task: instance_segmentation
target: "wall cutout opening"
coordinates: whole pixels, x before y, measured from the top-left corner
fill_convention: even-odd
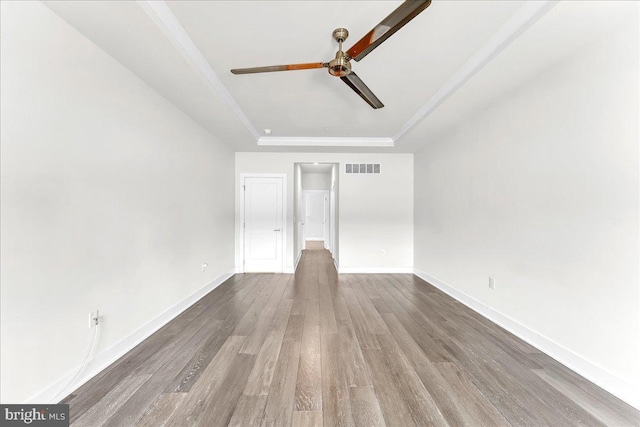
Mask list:
[[[294,227],[295,265],[297,266],[303,250],[325,249],[330,251],[337,269],[338,265],[339,230],[338,217],[338,187],[339,163],[294,163]]]

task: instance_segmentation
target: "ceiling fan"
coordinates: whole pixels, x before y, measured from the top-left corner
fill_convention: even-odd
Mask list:
[[[333,36],[340,46],[333,60],[326,62],[280,65],[249,68],[231,69],[232,74],[246,74],[281,71],[302,70],[321,68],[328,68],[329,74],[339,77],[365,101],[373,108],[376,109],[384,107],[382,103],[376,96],[352,70],[350,60],[359,61],[425,9],[431,4],[431,0],[406,0],[397,8],[361,39],[349,49],[346,53],[342,51],[342,44],[347,38],[349,34],[346,28],[339,28],[333,31]]]

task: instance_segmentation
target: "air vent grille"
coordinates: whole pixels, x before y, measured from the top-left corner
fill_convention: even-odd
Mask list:
[[[377,163],[376,164],[366,163],[345,163],[345,173],[350,174],[381,174],[381,165]]]

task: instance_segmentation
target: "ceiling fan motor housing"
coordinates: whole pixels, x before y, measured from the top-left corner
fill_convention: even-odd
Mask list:
[[[329,73],[334,76],[341,77],[348,75],[351,71],[351,63],[347,59],[343,51],[338,51],[334,60],[330,61],[328,69]]]

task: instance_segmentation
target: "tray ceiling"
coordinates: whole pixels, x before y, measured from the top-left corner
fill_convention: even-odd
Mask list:
[[[344,48],[349,47],[398,6],[398,1],[244,1],[108,2],[81,1],[45,2],[47,6],[221,140],[228,143],[238,151],[418,151],[417,139],[424,140],[425,118],[478,71],[529,28],[545,15],[556,16],[557,25],[544,32],[560,31],[580,3],[593,4],[577,26],[585,33],[572,42],[546,40],[555,46],[554,55],[564,52],[557,45],[575,46],[597,19],[597,6],[613,9],[610,2],[561,2],[574,4],[553,7],[555,2],[495,1],[434,1],[432,5],[360,62],[352,62],[354,70],[385,104],[385,108],[373,110],[342,82],[323,69],[234,76],[229,70],[235,68],[305,62],[326,62],[334,56],[338,46],[330,35],[336,27],[345,27],[351,32]],[[543,63],[549,62],[546,51],[538,49],[535,53]],[[480,93],[468,101],[474,105],[490,93]],[[452,111],[443,121],[451,125],[457,114]],[[522,54],[516,51],[509,54],[522,60]],[[264,136],[263,129],[271,129],[271,136]],[[515,70],[526,75],[526,69]]]

